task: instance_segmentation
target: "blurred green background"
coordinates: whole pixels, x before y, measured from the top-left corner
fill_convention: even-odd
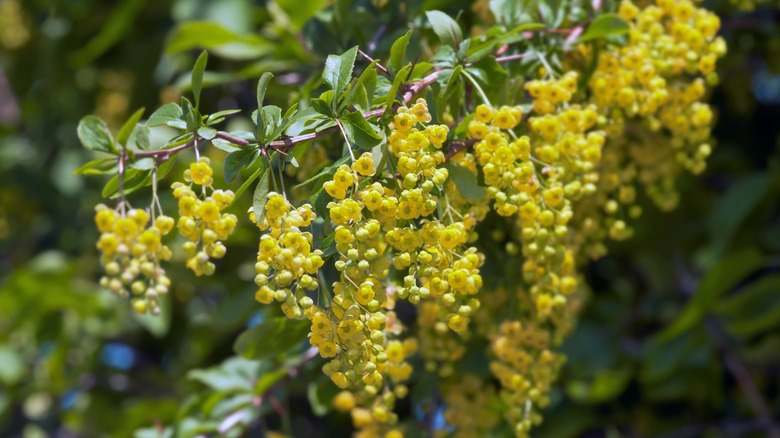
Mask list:
[[[120,0],[0,0],[0,436],[156,436],[169,425],[181,436],[210,435],[261,436],[267,431],[291,428],[294,436],[344,436],[350,429],[347,415],[321,416],[328,393],[315,360],[295,369],[305,377],[288,376],[284,364],[234,358],[232,344],[239,333],[266,316],[254,302],[253,264],[256,236],[247,229],[230,238],[228,255],[213,278],[196,279],[172,263],[173,293],[159,319],[135,317],[124,303],[96,287],[99,267],[91,209],[100,201],[101,178],[74,176],[72,171],[91,157],[76,138],[76,125],[84,114],[97,113],[116,130],[138,106],[151,110],[187,91],[193,56],[205,47],[212,53],[204,97],[207,112],[230,108],[251,109],[254,104],[253,81],[265,70],[277,74],[269,99],[284,106],[309,92],[307,78],[318,71],[326,56],[357,43],[381,55],[402,31],[408,17],[428,8],[465,12],[459,22],[469,23],[481,4],[457,0],[343,1],[352,19],[340,26],[338,14],[326,0]],[[680,180],[681,206],[671,213],[660,213],[648,203],[634,239],[611,246],[610,256],[586,267],[594,295],[565,349],[569,358],[538,436],[718,437],[767,435],[780,429],[780,266],[780,9],[770,4],[745,13],[726,1],[704,2],[720,14],[730,53],[717,67],[722,80],[710,99],[717,110],[716,148],[704,175]],[[260,403],[253,394],[262,385],[269,385],[272,403]],[[284,371],[273,378],[260,378],[279,368]],[[386,37],[372,38],[383,25]],[[240,127],[247,120],[233,119],[230,123]],[[279,403],[289,415],[277,415]],[[235,208],[244,212],[249,200]]]

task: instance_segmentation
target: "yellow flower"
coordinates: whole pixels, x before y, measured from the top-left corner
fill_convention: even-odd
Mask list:
[[[220,213],[219,206],[213,201],[205,201],[200,204],[197,209],[196,213],[199,218],[205,222],[210,223],[218,221],[220,218]]]
[[[210,186],[212,182],[213,171],[208,164],[202,161],[190,164],[190,177],[194,183],[199,185],[206,186]]]
[[[138,230],[138,226],[134,220],[127,218],[123,218],[115,221],[113,228],[113,232],[119,240],[126,242],[134,238],[137,234]]]

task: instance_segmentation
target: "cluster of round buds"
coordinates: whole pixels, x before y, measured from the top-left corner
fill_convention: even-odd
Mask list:
[[[436,372],[443,377],[452,376],[455,371],[454,365],[466,354],[466,348],[461,337],[452,332],[447,324],[447,313],[442,315],[441,307],[435,301],[425,300],[417,307],[417,336],[420,346],[420,353],[425,362],[425,367],[428,372]]]
[[[435,212],[438,205],[438,198],[433,189],[441,188],[448,177],[448,170],[437,167],[446,160],[441,148],[447,138],[448,130],[447,125],[426,125],[431,119],[425,100],[419,99],[411,108],[400,106],[393,121],[391,134],[388,139],[389,149],[396,158],[401,188],[396,216],[400,220],[411,220],[428,216]]]
[[[314,304],[312,299],[306,295],[306,291],[313,291],[318,288],[317,273],[323,264],[322,251],[312,249],[312,233],[300,231],[304,227],[309,227],[315,216],[309,203],[295,209],[284,196],[275,192],[269,192],[261,220],[257,221],[254,212],[250,212],[250,219],[265,233],[261,236],[255,268],[256,272],[255,282],[259,288],[254,297],[261,303],[269,304],[273,301],[280,302],[283,312],[290,318],[299,318],[303,316],[303,312]]]
[[[170,282],[159,262],[171,259],[171,250],[161,242],[161,237],[169,233],[173,227],[174,221],[171,217],[159,215],[150,225],[150,216],[146,211],[139,209],[132,209],[124,215],[101,204],[96,207],[95,223],[101,234],[96,247],[102,252],[101,261],[106,275],[101,278],[100,284],[121,297],[130,297],[133,309],[141,315],[150,310],[155,314],[159,313],[158,297],[167,294]]]
[[[223,212],[234,200],[234,193],[229,190],[212,190],[213,172],[206,157],[202,157],[199,161],[191,164],[184,174],[184,179],[188,184],[177,182],[172,185],[174,195],[178,202],[179,213],[178,228],[181,235],[189,240],[182,246],[187,257],[186,266],[198,276],[214,274],[215,266],[211,259],[221,259],[226,254],[226,248],[222,242],[232,234],[237,224],[237,219],[235,215]],[[201,186],[201,194],[196,193],[193,189],[193,184]]]
[[[490,339],[492,352],[496,359],[490,365],[490,369],[502,386],[501,398],[509,407],[505,415],[508,421],[514,425],[516,438],[527,437],[532,426],[541,422],[541,415],[537,412],[549,403],[548,392],[564,361],[563,356],[552,351],[549,331],[531,323],[522,323],[518,321],[506,321],[501,324],[499,329]]]

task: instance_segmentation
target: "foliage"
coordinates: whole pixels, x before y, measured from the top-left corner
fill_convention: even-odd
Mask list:
[[[1,62],[10,82],[0,81],[0,365],[0,434],[33,436],[63,431],[78,435],[156,436],[241,435],[278,431],[295,436],[373,435],[502,436],[532,432],[533,436],[580,436],[594,431],[629,435],[776,434],[777,308],[777,200],[780,193],[772,112],[779,102],[766,86],[746,90],[749,57],[763,66],[753,83],[773,80],[776,26],[739,27],[746,19],[768,24],[764,15],[740,15],[724,4],[705,5],[718,13],[730,52],[712,72],[722,49],[703,9],[696,28],[709,43],[682,55],[664,46],[665,38],[643,39],[642,32],[666,32],[679,39],[687,2],[656,2],[669,12],[652,28],[642,2],[460,1],[215,2],[205,7],[194,1],[63,2],[57,16],[35,3],[0,0],[15,32],[0,30]],[[612,66],[652,46],[656,71],[643,80]],[[293,242],[297,252],[283,261],[263,254],[263,241]],[[408,249],[402,240],[409,232],[452,236],[453,246],[437,240]],[[369,209],[371,198],[414,207],[410,217]],[[560,135],[547,135],[544,128],[567,115],[586,121]],[[486,140],[488,131],[515,150],[507,161]],[[715,87],[711,98],[718,118],[712,141],[709,126],[715,121],[698,75]],[[407,117],[431,146],[410,147],[414,132],[403,127]],[[581,152],[560,158],[554,151],[583,141]],[[356,320],[364,335],[335,334]],[[464,270],[471,286],[459,287],[453,270]],[[95,231],[90,207],[103,202],[112,207],[100,209]],[[660,88],[673,97],[645,107]],[[558,221],[559,232],[542,217],[547,211]],[[409,165],[410,160],[434,164],[426,170]],[[423,261],[441,252],[442,264]]]

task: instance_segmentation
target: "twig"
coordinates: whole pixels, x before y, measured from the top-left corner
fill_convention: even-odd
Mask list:
[[[462,151],[471,147],[475,144],[481,140],[474,138],[476,139],[471,139],[463,141],[454,141],[450,142],[450,145],[445,154],[445,157],[448,159],[452,157]]]
[[[378,62],[374,65],[378,69],[385,75],[389,78],[391,78],[392,77],[389,72],[382,64]],[[364,52],[362,50],[358,49],[358,53],[371,63],[372,63],[376,60],[371,57]]]

